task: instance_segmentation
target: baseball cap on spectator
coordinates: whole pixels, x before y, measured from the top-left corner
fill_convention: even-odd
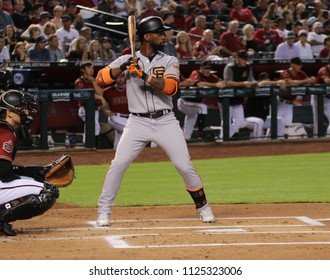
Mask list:
[[[314,16],[313,16],[309,18],[308,21],[308,26],[312,26],[317,20],[318,19]]]
[[[91,66],[94,64],[90,61],[86,61],[80,64],[80,69],[84,69],[86,67]]]
[[[62,15],[61,19],[63,20],[61,21],[71,21],[71,17],[67,14],[63,15]]]
[[[40,43],[45,42],[47,41],[46,37],[42,35],[41,35],[37,37],[35,41],[36,43]]]
[[[290,64],[302,65],[302,61],[301,61],[300,57],[293,57],[294,58],[291,58],[290,62],[292,63]]]
[[[286,38],[287,39],[292,39],[296,38],[295,34],[292,32],[288,32]]]
[[[205,61],[201,64],[201,68],[202,67],[205,69],[211,69],[212,68],[212,64],[211,61]]]
[[[299,38],[301,36],[308,36],[308,32],[305,30],[300,30],[298,33]]]
[[[313,30],[314,30],[319,27],[323,27],[322,23],[318,21],[314,23],[313,26]]]
[[[110,42],[110,39],[107,37],[102,37],[100,40],[101,43],[106,42]]]
[[[52,19],[53,17],[49,12],[45,11],[41,13],[40,14],[40,19],[46,19],[47,18]]]
[[[165,20],[172,15],[174,14],[171,12],[167,12],[163,14],[162,19]]]
[[[240,59],[248,60],[248,54],[245,50],[241,50],[237,52],[237,57],[242,58]]]

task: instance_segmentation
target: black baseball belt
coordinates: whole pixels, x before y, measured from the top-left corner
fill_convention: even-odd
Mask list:
[[[153,119],[157,119],[171,112],[173,110],[168,109],[164,109],[166,110],[162,110],[148,113],[132,113],[132,115]]]

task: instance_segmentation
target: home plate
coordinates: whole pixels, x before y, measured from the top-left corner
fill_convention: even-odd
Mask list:
[[[195,231],[195,232],[200,233],[234,233],[241,232],[245,232],[247,231],[241,228],[216,228],[214,229],[208,229]]]

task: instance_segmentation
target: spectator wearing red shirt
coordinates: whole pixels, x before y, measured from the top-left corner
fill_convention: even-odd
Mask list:
[[[324,39],[324,47],[320,52],[320,53],[319,57],[322,58],[329,58],[330,56],[330,36],[329,36]]]
[[[190,29],[189,32],[191,34],[197,35],[196,37],[194,36],[190,36],[190,39],[193,46],[200,38],[198,37],[202,37],[204,30],[205,32],[206,22],[206,17],[203,15],[199,15],[195,18],[195,22],[196,26]]]
[[[238,51],[245,49],[245,44],[243,40],[240,36],[236,35],[239,27],[239,22],[236,20],[234,20],[230,22],[228,26],[228,30],[222,34],[221,35],[219,39],[222,49],[221,51],[222,55],[227,57],[232,56],[234,57]]]
[[[156,4],[154,0],[147,0],[145,3],[145,9],[141,11],[139,18],[141,21],[144,18],[151,16],[156,16],[161,17],[161,13],[160,12],[156,10]]]
[[[271,24],[272,22],[270,19],[266,18],[262,21],[262,24],[263,28],[258,29],[254,32],[253,37],[253,38],[259,45],[259,50],[265,52],[274,52],[279,44],[283,42],[277,31],[271,28]]]
[[[244,24],[249,23],[254,24],[258,24],[258,21],[251,11],[247,8],[243,8],[243,1],[239,0],[234,0],[233,3],[233,8],[231,12],[230,13],[230,19],[233,20],[238,20],[240,24]]]
[[[203,32],[203,36],[202,39],[196,42],[193,47],[194,56],[199,59],[206,59],[210,56],[214,55],[221,56],[220,51],[222,48],[221,46],[217,46],[217,45],[213,40],[213,32],[211,29],[207,29]]]
[[[188,30],[186,29],[185,20],[186,20],[185,15],[185,10],[183,6],[181,5],[177,5],[175,8],[174,15],[173,13],[174,18],[174,22],[173,23],[176,27],[176,29],[181,30]]]

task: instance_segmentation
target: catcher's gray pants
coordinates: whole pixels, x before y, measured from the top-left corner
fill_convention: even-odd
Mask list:
[[[193,190],[203,186],[202,182],[191,161],[187,146],[183,134],[178,121],[175,117],[173,112],[171,112],[157,119],[153,119],[132,115],[129,118],[117,148],[115,157],[107,173],[104,181],[102,193],[98,202],[99,208],[97,213],[111,213],[111,208],[114,204],[114,201],[122,181],[123,176],[130,163],[135,159],[145,146],[148,143],[152,141],[164,150],[171,161],[184,180],[186,187]]]

